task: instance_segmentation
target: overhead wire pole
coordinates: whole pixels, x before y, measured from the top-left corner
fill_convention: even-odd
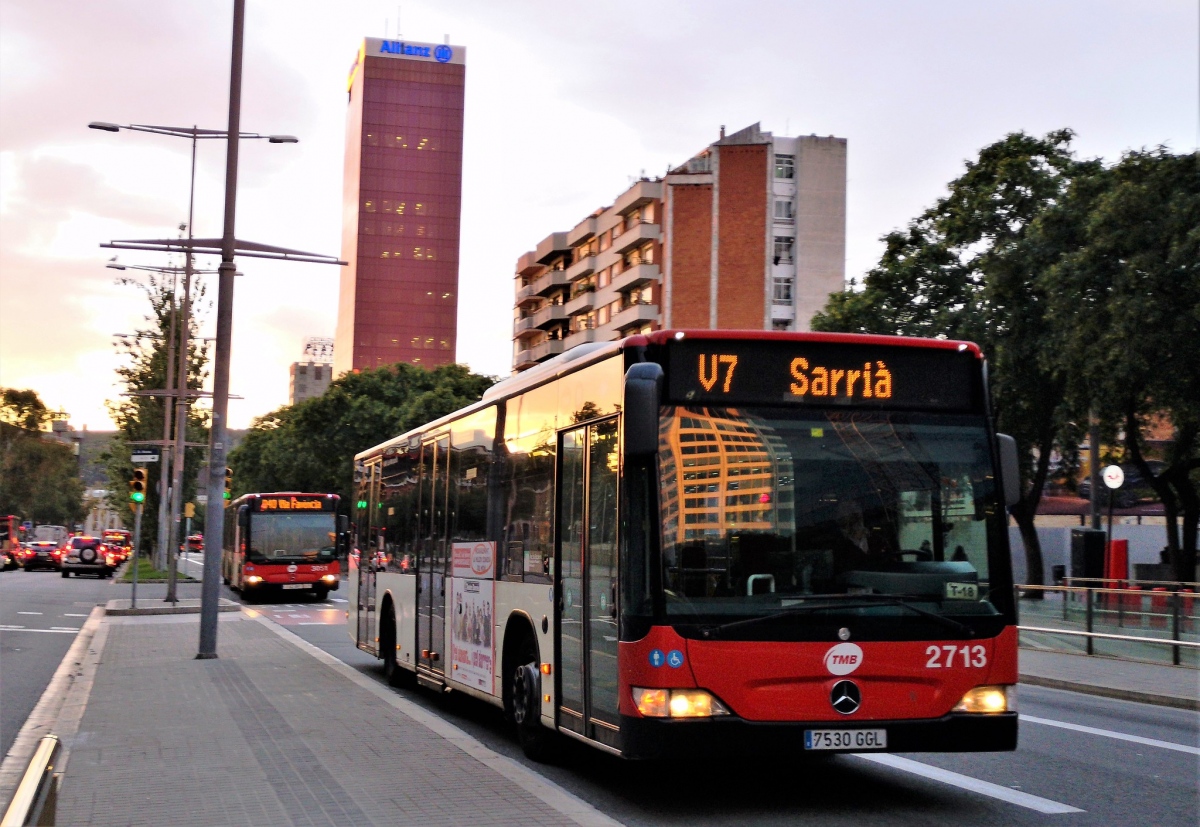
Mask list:
[[[193,269],[193,252],[190,245],[185,255],[183,299],[180,313],[181,317],[177,374],[178,392],[175,415],[175,435],[170,523],[171,537],[168,556],[169,564],[168,588],[165,600],[172,603],[177,602],[177,579],[180,519],[182,510],[183,487],[186,453],[186,434],[189,411],[188,382],[190,362],[189,344],[190,324],[190,294]],[[194,201],[197,137],[193,126],[191,164],[191,183],[189,200],[188,233],[189,242],[193,240]]]
[[[164,419],[162,440],[164,444],[159,452],[160,474],[158,492],[158,534],[154,558],[154,568],[160,572],[165,567],[167,556],[167,525],[169,510],[170,455],[167,450],[172,431],[171,427],[172,407],[170,399],[165,397],[162,401],[162,411]],[[175,294],[178,283],[177,276],[172,273],[171,307],[168,324],[165,387],[170,390],[174,384],[176,324],[178,319]]]
[[[205,538],[198,659],[216,658],[217,627],[220,578],[220,551],[224,529],[224,502],[228,403],[235,273],[235,224],[239,141],[233,138],[240,133],[240,109],[245,0],[234,0],[229,106],[224,221],[218,278],[217,323],[205,525]]]

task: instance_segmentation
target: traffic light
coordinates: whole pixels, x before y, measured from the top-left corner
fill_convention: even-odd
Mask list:
[[[225,484],[224,499],[227,501],[231,499],[232,493],[233,473],[231,467],[225,467]]]
[[[369,506],[366,500],[357,500],[357,508],[361,509],[365,509]]]
[[[129,483],[130,495],[130,501],[136,504],[142,504],[146,498],[146,469],[138,468],[133,471],[133,476]]]

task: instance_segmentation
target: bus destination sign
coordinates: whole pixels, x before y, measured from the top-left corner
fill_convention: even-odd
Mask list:
[[[258,512],[308,511],[314,511],[333,510],[333,501],[323,497],[277,496],[264,496],[256,499]]]
[[[890,408],[966,411],[973,409],[978,365],[972,352],[904,346],[773,340],[736,341],[698,338],[668,343],[667,391],[670,401],[685,404],[747,404]]]

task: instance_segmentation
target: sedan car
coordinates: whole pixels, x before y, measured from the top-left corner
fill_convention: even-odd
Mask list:
[[[20,563],[26,571],[33,571],[38,569],[53,570],[59,570],[61,566],[62,549],[57,542],[45,540],[29,542],[19,553]]]
[[[98,578],[110,577],[120,562],[120,555],[98,538],[84,535],[72,537],[65,546],[65,552],[61,562],[62,577],[67,578],[73,572],[77,574],[95,574]]]

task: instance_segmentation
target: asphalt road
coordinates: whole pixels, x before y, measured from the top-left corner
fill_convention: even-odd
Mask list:
[[[498,752],[537,771],[630,827],[811,824],[834,825],[1015,825],[1057,823],[1088,825],[1196,825],[1200,804],[1200,716],[1190,712],[1025,686],[1020,697],[1022,724],[1019,749],[1014,753],[842,756],[816,761],[742,761],[726,765],[685,760],[652,764],[624,762],[567,741],[554,765],[536,764],[524,759],[499,711],[474,699],[419,690],[393,690],[447,719]],[[23,673],[12,683],[15,698],[10,698],[10,652],[37,666],[43,687],[72,640],[72,635],[8,630],[13,625],[44,628],[73,625],[66,614],[86,614],[93,603],[128,594],[128,586],[13,571],[0,576],[0,643],[3,647],[4,745],[8,744],[37,699],[36,679]],[[345,622],[346,593],[337,591],[326,602],[262,603],[255,606],[295,633],[383,684],[379,662],[352,646]],[[144,586],[138,594],[161,599],[162,586]],[[198,584],[185,584],[180,596],[198,596]],[[43,611],[42,616],[18,615],[17,611]],[[238,599],[224,586],[222,596]],[[199,563],[184,564],[199,574]]]

